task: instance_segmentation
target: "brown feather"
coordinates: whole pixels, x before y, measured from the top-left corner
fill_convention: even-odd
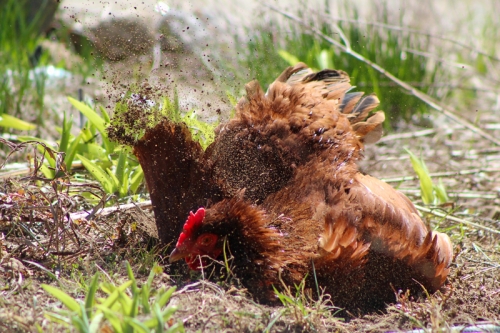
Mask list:
[[[376,142],[382,136],[383,111],[369,115],[379,103],[377,96],[350,92],[349,76],[340,70],[325,70],[314,73],[301,63],[287,69],[273,82],[266,93],[255,80],[246,85],[247,95],[238,102],[235,118],[217,128],[215,141],[204,153],[192,140],[185,126],[166,123],[146,135],[134,149],[145,171],[159,229],[164,233],[180,228],[188,213],[204,200],[219,201],[207,207],[204,221],[196,232],[214,234],[231,255],[231,266],[236,277],[261,301],[276,301],[272,286],[280,288],[282,282],[291,286],[305,280],[308,288],[314,288],[315,281],[331,295],[335,304],[356,313],[377,309],[395,300],[394,289],[410,290],[413,295],[422,292],[421,285],[430,292],[438,290],[445,282],[452,256],[451,242],[445,234],[429,231],[408,198],[380,180],[359,173],[356,162],[362,157],[364,144]],[[171,236],[162,235],[162,240],[169,240]]]
[[[206,181],[208,176],[201,162],[203,151],[199,143],[192,140],[191,135],[186,125],[165,121],[152,128],[147,130],[145,135],[134,145],[134,153],[137,157],[144,172],[146,182],[152,201],[159,237],[164,245],[174,244],[189,211],[207,203],[207,202],[220,200],[219,191],[212,183]]]

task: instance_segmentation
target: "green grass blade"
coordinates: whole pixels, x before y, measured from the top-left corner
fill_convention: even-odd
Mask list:
[[[23,262],[28,263],[37,267],[43,271],[51,278],[59,283],[60,283],[56,275],[48,269],[38,263],[37,263],[33,261],[23,260]],[[43,247],[43,246],[41,243],[40,245]]]
[[[68,99],[74,107],[87,117],[90,122],[97,130],[101,135],[104,146],[109,155],[114,151],[115,144],[109,141],[106,130],[106,123],[105,119],[99,115],[91,108],[87,105],[69,96]],[[109,118],[107,114],[106,114],[105,118]]]
[[[414,170],[418,177],[419,177],[422,197],[424,204],[430,204],[434,203],[435,199],[432,180],[430,176],[426,166],[424,162],[416,157],[409,149],[405,149],[409,155]]]
[[[43,284],[42,283],[42,288],[48,293],[63,303],[69,310],[77,313],[81,315],[81,308],[78,302],[69,295],[57,288],[49,285]]]
[[[139,314],[139,306],[138,306],[141,296],[142,296],[141,293],[135,293],[132,298],[132,302],[129,309],[128,316],[134,318]]]
[[[102,312],[100,312],[96,314],[92,319],[89,326],[89,332],[92,333],[96,333],[100,332],[100,325],[104,315]]]
[[[134,313],[133,305],[134,301],[124,292],[126,291],[119,291],[118,301],[121,306],[121,312],[126,315],[130,317],[130,314]]]
[[[65,160],[65,164],[68,171],[71,171],[72,164],[78,150],[79,145],[81,138],[81,134],[80,134],[73,140],[72,140],[66,152]]]
[[[297,63],[301,61],[295,56],[288,52],[284,50],[279,50],[278,53],[279,56],[284,60],[291,66],[293,66],[297,64]]]
[[[131,283],[131,288],[133,293],[137,293],[138,291],[138,289],[136,279],[130,264],[127,260],[126,270],[127,268],[127,273]]]
[[[111,193],[115,193],[119,191],[120,187],[120,182],[113,172],[108,168],[105,169],[107,170],[105,170],[109,177],[112,182],[113,186],[113,192],[109,192]]]
[[[33,124],[22,120],[4,113],[0,115],[0,127],[4,127],[19,130],[32,130],[36,128],[36,125]]]
[[[117,315],[117,314],[108,307],[103,305],[97,305],[96,307],[101,311],[105,319],[110,323],[113,328],[113,332],[116,333],[123,333],[122,321]]]
[[[63,152],[66,152],[68,147],[69,141],[71,134],[71,130],[73,121],[72,120],[72,116],[70,116],[68,120],[66,115],[68,114],[64,113],[63,124],[60,142],[59,143],[59,150]]]
[[[84,103],[77,100],[71,97],[68,97],[68,99],[72,105],[86,117],[96,128],[101,134],[106,132],[105,131],[105,127],[106,125],[104,119],[95,112],[94,110]]]
[[[165,324],[165,322],[163,314],[158,304],[153,304],[153,312],[157,321],[156,330],[156,332],[163,332]]]
[[[138,320],[134,318],[125,318],[125,321],[131,326],[135,329],[135,332],[142,333],[150,333],[151,331],[148,327]]]
[[[80,142],[77,147],[77,151],[79,154],[87,156],[92,159],[99,160],[103,161],[108,160],[108,155],[105,149],[99,145],[94,143],[85,142],[81,142],[82,140],[85,141],[84,135],[85,134],[81,133],[81,138]]]
[[[317,55],[316,60],[319,66],[319,69],[328,69],[326,68],[332,69],[334,68],[332,60],[333,58],[333,51],[324,49],[325,50],[321,50],[319,54]]]
[[[167,291],[162,294],[161,295],[157,301],[157,303],[160,307],[161,308],[165,306],[169,301],[173,293],[175,292],[176,288],[175,286],[170,288]]]
[[[434,185],[434,190],[439,203],[444,203],[449,202],[449,198],[447,194],[447,192],[441,178],[440,177],[439,182],[437,185]]]
[[[140,165],[138,166],[137,166],[131,178],[130,183],[129,191],[133,194],[135,194],[142,183],[144,178],[144,173]]]
[[[128,153],[125,148],[124,148],[120,150],[120,151],[115,171],[115,175],[119,182],[122,183],[124,182],[124,179],[126,175],[125,170],[126,163],[127,161]]]
[[[85,310],[88,318],[92,318],[92,308],[94,305],[95,299],[95,295],[97,290],[99,277],[99,273],[96,273],[93,278],[89,287],[87,294],[85,298]]]
[[[111,293],[108,297],[101,305],[106,308],[111,308],[118,299],[120,293],[122,292],[132,285],[132,281],[127,281],[118,287],[113,291]]]
[[[110,118],[108,114],[104,108],[104,107],[100,105],[99,108],[100,111],[103,119],[106,124],[109,124],[110,122]]]
[[[56,175],[54,170],[50,168],[47,165],[43,164],[40,167],[40,171],[41,171],[45,178],[50,179],[54,179]]]

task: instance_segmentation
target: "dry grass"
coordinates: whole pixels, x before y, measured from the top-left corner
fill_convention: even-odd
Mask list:
[[[38,323],[46,331],[60,331],[61,327],[53,326],[43,316],[43,312],[54,308],[57,304],[39,289],[40,283],[56,283],[48,272],[59,274],[59,285],[75,296],[82,296],[90,276],[97,270],[103,270],[115,280],[126,279],[126,272],[121,262],[128,259],[143,280],[155,260],[161,260],[161,252],[151,247],[156,242],[150,235],[154,219],[148,209],[119,210],[106,216],[97,215],[92,219],[68,220],[68,214],[83,210],[89,203],[82,195],[82,191],[94,192],[98,189],[90,184],[79,184],[68,181],[52,182],[28,177],[2,180],[0,203],[2,236],[1,281],[3,288],[1,296],[0,325],[22,331],[30,331],[34,323]],[[424,299],[414,300],[401,293],[398,303],[388,307],[386,313],[372,314],[345,322],[335,317],[328,301],[320,306],[292,290],[290,296],[296,301],[281,307],[268,307],[254,303],[247,292],[229,283],[216,284],[203,280],[179,281],[175,274],[171,276],[164,274],[158,283],[181,285],[173,300],[181,309],[176,315],[184,321],[187,331],[236,332],[298,332],[307,331],[382,332],[395,329],[406,330],[421,326],[434,329],[485,321],[500,322],[500,235],[423,213],[431,227],[447,232],[455,243],[456,254],[449,280],[443,291]],[[392,140],[389,135],[383,144],[367,148],[362,168],[391,182],[393,177],[409,176],[407,181],[392,183],[419,203],[417,180],[412,180],[413,173],[409,159],[402,147],[421,147],[419,153],[433,172],[449,172],[442,178],[452,198],[454,216],[500,231],[498,216],[499,199],[490,197],[498,191],[500,172],[500,160],[486,148],[491,148],[489,142],[475,138],[472,132],[441,118],[432,135]],[[404,133],[419,133],[420,127],[406,126]],[[473,149],[464,150],[463,143],[474,139]],[[460,174],[469,169],[490,171]]]

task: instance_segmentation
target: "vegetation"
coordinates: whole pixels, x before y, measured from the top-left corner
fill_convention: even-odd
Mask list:
[[[268,31],[251,38],[246,46],[247,54],[243,63],[251,69],[251,75],[267,84],[271,83],[284,67],[294,65],[300,60],[315,69],[334,68],[343,70],[350,74],[352,84],[362,91],[374,92],[381,100],[381,109],[386,112],[386,125],[395,125],[402,118],[408,122],[414,115],[421,116],[429,113],[427,106],[421,101],[405,92],[387,78],[355,58],[344,54],[330,43],[294,24],[282,28],[268,27]],[[339,22],[337,26],[324,22],[319,27],[324,35],[333,36],[341,34],[343,42],[356,52],[394,74],[400,79],[416,86],[421,90],[437,98],[445,98],[451,93],[448,87],[437,89],[433,84],[438,76],[442,80],[446,80],[446,73],[443,63],[434,63],[432,59],[420,56],[413,51],[423,49],[429,44],[430,36],[422,37],[407,31],[395,31],[381,27],[370,28],[349,22]],[[386,9],[378,22],[388,25]],[[352,19],[357,20],[359,15],[353,8]]]
[[[152,128],[159,123],[161,119],[167,118],[177,123],[184,122],[188,127],[194,140],[198,142],[205,150],[212,143],[215,137],[214,130],[218,122],[211,123],[205,122],[199,119],[195,110],[190,110],[186,112],[182,112],[179,102],[177,91],[174,91],[174,95],[172,99],[160,93],[150,93],[151,88],[148,84],[140,88],[133,87],[126,93],[124,97],[117,102],[110,127],[108,127],[108,132],[111,138],[124,144],[132,144],[142,138],[148,128]]]
[[[37,122],[41,123],[43,119],[42,115],[43,111],[46,76],[43,70],[33,70],[34,64],[34,56],[41,40],[38,33],[40,17],[38,14],[30,23],[23,20],[27,14],[23,1],[8,0],[2,3],[3,7],[0,16],[0,71],[1,75],[0,84],[0,126],[24,130],[34,128],[26,123],[18,123],[22,120],[13,118],[22,116],[24,104],[28,102],[36,111]],[[48,65],[48,55],[42,51],[37,57],[36,63],[40,66]]]
[[[108,298],[97,298],[98,284],[100,275],[96,273],[88,286],[88,290],[83,303],[76,300],[58,288],[48,285],[41,285],[45,291],[60,301],[68,309],[57,313],[48,313],[47,316],[51,321],[60,322],[74,328],[79,332],[84,333],[102,332],[104,330],[112,330],[118,333],[133,332],[148,333],[152,332],[159,333],[167,333],[184,332],[182,321],[174,324],[171,318],[178,308],[172,305],[166,306],[176,288],[153,290],[152,285],[154,276],[163,271],[157,264],[152,269],[147,281],[142,287],[138,287],[137,281],[130,266],[127,262],[127,271],[130,280],[117,287],[112,281],[100,284],[100,289],[106,294]]]
[[[438,184],[433,183],[428,169],[424,161],[415,156],[412,152],[406,149],[410,157],[411,162],[412,166],[420,181],[421,197],[424,204],[429,205],[433,204],[433,205],[449,203],[449,199],[444,186],[440,179]]]

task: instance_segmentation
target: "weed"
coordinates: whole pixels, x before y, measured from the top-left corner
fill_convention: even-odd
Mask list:
[[[429,205],[436,205],[448,203],[449,199],[445,188],[441,180],[441,178],[437,184],[433,183],[429,172],[425,163],[422,159],[417,158],[409,149],[405,149],[409,155],[414,170],[418,177],[420,181],[421,198],[424,204]]]
[[[27,20],[28,14],[25,1],[8,0],[4,3],[0,16],[0,77],[0,115],[7,114],[17,117],[24,117],[22,105],[29,100],[33,103],[37,112],[37,120],[42,122],[43,115],[46,72],[33,69],[34,62],[33,57],[42,38],[38,34],[43,13],[47,3],[41,4],[41,8],[31,20]],[[49,56],[42,51],[35,63],[40,66],[47,65]]]
[[[99,274],[95,274],[88,287],[84,302],[78,301],[60,289],[49,285],[41,285],[45,291],[63,303],[67,310],[61,310],[57,313],[46,313],[47,318],[52,321],[62,323],[79,332],[85,333],[106,331],[123,332],[142,332],[146,333],[153,332],[157,333],[162,332],[185,332],[182,322],[174,323],[172,317],[177,310],[177,306],[167,305],[176,288],[172,287],[167,290],[161,288],[156,291],[151,287],[154,277],[163,271],[157,264],[153,267],[145,284],[139,288],[135,277],[129,264],[127,262],[128,281],[118,286],[111,282],[104,282],[99,285],[99,289],[106,294],[107,298],[97,298]]]
[[[53,157],[41,144],[37,149],[44,155],[46,163],[41,166],[41,170],[46,178],[52,179],[63,176],[71,171],[74,159],[78,158],[94,179],[98,180],[107,194],[116,194],[120,198],[136,193],[141,185],[144,176],[138,162],[128,148],[119,146],[110,140],[107,135],[106,126],[109,122],[109,118],[104,109],[100,107],[101,116],[89,106],[72,98],[68,99],[88,120],[86,124],[81,130],[78,136],[71,135],[71,131],[73,122],[71,116],[68,120],[65,114],[63,121],[63,127],[59,130],[61,137],[56,147],[43,139],[27,136],[19,136],[18,139],[24,142],[31,141],[44,142],[46,146],[50,146],[64,153],[64,165],[58,165]],[[100,136],[100,144],[95,141]]]
[[[116,105],[111,125],[107,128],[110,138],[124,144],[131,145],[135,144],[139,139],[143,137],[147,130],[158,124],[164,117],[176,123],[184,122],[189,129],[194,140],[198,142],[205,149],[215,140],[215,134],[214,130],[218,123],[207,123],[198,119],[195,109],[186,112],[182,112],[179,103],[177,91],[174,91],[173,98],[163,95],[156,95],[151,92],[152,88],[146,84],[141,87],[132,87]]]
[[[301,326],[301,330],[308,330],[316,328],[321,317],[329,317],[332,315],[331,311],[337,308],[329,304],[331,300],[323,294],[319,294],[319,299],[315,300],[313,299],[311,290],[305,288],[305,284],[306,278],[304,278],[298,286],[295,286],[295,293],[292,292],[292,288],[283,283],[283,291],[279,291],[274,286],[274,291],[284,307],[279,315],[274,318],[269,324],[265,331],[268,333],[276,321],[283,315],[291,315],[295,323]]]

